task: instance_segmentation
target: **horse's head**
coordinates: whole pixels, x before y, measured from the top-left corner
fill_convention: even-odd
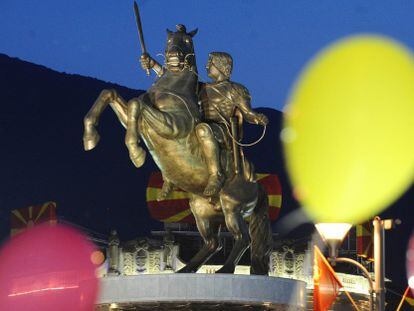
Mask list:
[[[197,29],[193,30],[188,33],[187,34],[186,27],[180,24],[176,26],[177,31],[175,32],[171,31],[167,29],[167,41],[165,53],[165,58],[166,66],[167,70],[174,72],[178,72],[182,71],[186,68],[191,68],[195,66],[195,61],[194,48],[192,38],[197,33]]]

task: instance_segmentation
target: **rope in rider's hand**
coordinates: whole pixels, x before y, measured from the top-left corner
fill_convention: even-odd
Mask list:
[[[236,144],[242,147],[250,147],[255,145],[259,143],[264,137],[266,133],[267,126],[265,125],[261,125],[263,126],[263,130],[261,135],[260,138],[255,141],[251,143],[243,143],[239,142],[235,139],[231,133],[231,132],[227,123],[225,123],[225,125],[229,135]]]

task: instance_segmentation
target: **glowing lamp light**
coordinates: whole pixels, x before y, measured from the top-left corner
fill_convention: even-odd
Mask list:
[[[344,223],[319,223],[315,225],[315,226],[320,234],[324,240],[325,241],[332,240],[330,239],[338,240],[342,241],[352,226],[352,224]]]
[[[353,224],[345,223],[318,223],[314,225],[321,236],[324,242],[329,246],[330,254],[330,258],[336,258],[338,254],[338,248],[341,244],[343,240],[351,228]]]
[[[414,276],[412,276],[408,279],[408,283],[410,287],[410,288],[414,290]]]

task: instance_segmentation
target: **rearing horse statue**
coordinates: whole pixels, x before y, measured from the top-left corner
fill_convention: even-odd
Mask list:
[[[225,225],[236,241],[224,265],[216,273],[233,273],[239,260],[248,247],[251,246],[251,274],[268,274],[272,236],[268,212],[268,201],[266,193],[262,186],[256,183],[253,169],[248,169],[245,177],[237,175],[232,165],[228,165],[229,157],[222,157],[222,167],[226,167],[224,186],[218,194],[212,197],[207,197],[203,195],[209,176],[206,163],[199,146],[195,129],[201,118],[198,106],[198,77],[192,39],[197,31],[187,32],[183,25],[177,25],[177,32],[167,30],[167,41],[165,53],[165,65],[159,78],[146,93],[127,102],[114,90],[103,90],[84,119],[84,150],[92,150],[100,140],[96,128],[100,115],[109,103],[122,125],[126,128],[125,142],[132,161],[137,168],[145,163],[146,151],[139,145],[142,140],[162,173],[164,178],[179,188],[190,193],[190,207],[196,221],[197,227],[204,241],[204,245],[188,263],[179,272],[195,272],[221,247],[219,238],[220,226]]]

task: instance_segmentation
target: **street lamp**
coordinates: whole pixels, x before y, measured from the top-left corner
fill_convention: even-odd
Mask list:
[[[345,262],[357,266],[363,273],[367,279],[369,283],[370,289],[369,296],[369,300],[370,310],[373,311],[373,301],[372,294],[374,290],[374,285],[370,275],[367,269],[362,265],[358,262],[350,258],[346,258],[338,257],[338,249],[346,235],[351,228],[353,224],[343,223],[319,223],[314,225],[321,236],[324,242],[328,245],[329,251],[329,260],[332,266],[334,266],[336,262]]]
[[[342,243],[343,240],[352,226],[352,224],[346,223],[319,223],[315,225],[317,230],[321,236],[324,242],[328,245],[329,249],[329,259],[334,261],[338,256],[338,251],[339,247]]]

